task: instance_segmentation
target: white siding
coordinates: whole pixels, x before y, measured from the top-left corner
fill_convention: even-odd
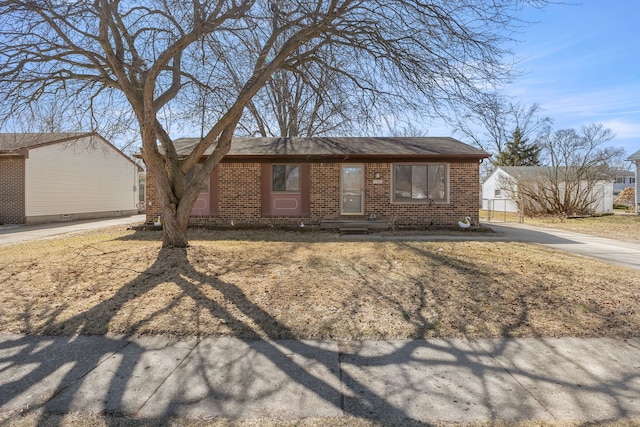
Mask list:
[[[90,136],[78,140],[43,146],[29,150],[29,156],[26,160],[25,209],[27,217],[49,215],[132,210],[137,208],[137,170],[135,165],[114,148],[95,136],[92,145]]]
[[[491,210],[503,212],[517,212],[518,210],[517,204],[511,199],[509,198],[509,194],[502,187],[502,180],[510,176],[500,169],[496,169],[484,182],[482,185],[482,209],[487,210]],[[501,190],[497,196],[496,194],[496,190]]]
[[[596,182],[592,191],[592,196],[595,201],[593,208],[596,213],[613,213],[613,184],[609,181],[603,181],[605,180]]]

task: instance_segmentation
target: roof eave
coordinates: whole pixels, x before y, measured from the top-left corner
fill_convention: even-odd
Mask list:
[[[290,161],[385,161],[385,160],[398,161],[479,161],[491,156],[480,154],[368,154],[346,153],[342,155],[332,154],[229,154],[224,157],[222,161],[262,161],[277,160],[281,161],[285,160]],[[207,156],[202,157],[203,161]]]
[[[29,156],[29,150],[26,148],[19,148],[21,149],[7,150],[0,150],[0,156],[3,157],[15,157],[28,158]]]

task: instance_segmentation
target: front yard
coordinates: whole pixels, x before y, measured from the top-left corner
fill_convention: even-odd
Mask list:
[[[640,272],[616,267],[533,245],[484,242],[349,242],[327,233],[227,232],[191,231],[191,248],[160,250],[160,232],[134,232],[120,228],[56,239],[0,247],[0,333],[55,334],[159,334],[177,336],[233,336],[245,338],[308,338],[346,340],[444,337],[608,336],[613,337],[637,336],[640,330]]]

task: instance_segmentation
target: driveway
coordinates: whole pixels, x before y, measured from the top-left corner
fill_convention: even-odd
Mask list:
[[[490,239],[534,243],[541,244],[545,246],[604,261],[610,263],[634,269],[640,270],[640,244],[599,237],[561,230],[539,227],[516,223],[483,223],[483,225],[491,228],[496,232]]]
[[[494,233],[488,232],[447,234],[437,235],[433,234],[421,235],[383,235],[379,234],[357,235],[342,235],[346,240],[379,241],[496,241],[534,243],[611,263],[633,269],[640,270],[640,244],[627,242],[560,230],[515,223],[492,223],[482,222],[483,226],[493,229]]]
[[[14,225],[0,226],[0,245],[12,244],[32,240],[45,239],[67,234],[120,225],[129,225],[140,224],[145,221],[145,214],[114,218],[77,221],[28,226],[26,225]]]

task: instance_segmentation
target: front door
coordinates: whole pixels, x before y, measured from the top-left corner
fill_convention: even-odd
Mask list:
[[[345,164],[341,166],[341,214],[346,215],[360,215],[364,214],[364,165],[352,164]]]

